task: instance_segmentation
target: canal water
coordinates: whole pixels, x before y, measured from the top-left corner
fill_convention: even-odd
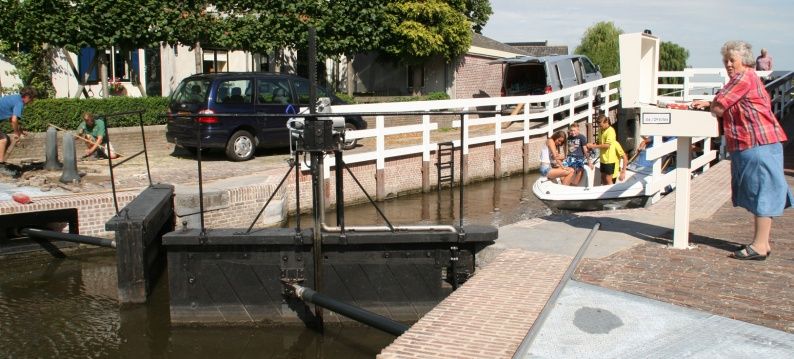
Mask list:
[[[228,328],[194,327],[170,327],[169,317],[167,276],[163,275],[156,285],[147,305],[121,306],[117,303],[115,255],[112,251],[101,249],[70,254],[64,259],[55,259],[42,255],[23,258],[7,258],[0,260],[0,358],[331,358],[372,358],[393,340],[393,336],[360,325],[328,326],[322,336],[301,326]],[[489,224],[500,226],[552,213],[531,192],[531,186],[538,175],[527,175],[468,185],[465,194],[465,224]],[[423,194],[419,194],[379,203],[385,214],[393,224],[457,224],[458,204],[458,189]],[[346,208],[346,225],[370,225],[385,224],[371,205],[364,204]],[[327,223],[336,223],[329,212]],[[306,220],[301,225],[310,226],[312,221]]]

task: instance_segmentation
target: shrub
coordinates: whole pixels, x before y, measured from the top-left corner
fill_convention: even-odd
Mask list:
[[[337,92],[336,95],[338,98],[345,102],[349,104],[355,104],[356,102],[355,98],[354,97],[349,95],[346,93]]]
[[[425,96],[425,100],[445,100],[450,99],[449,95],[447,93],[443,92],[430,92]]]
[[[65,98],[49,99],[38,99],[25,106],[22,121],[22,126],[26,131],[37,132],[44,132],[50,123],[59,127],[67,129],[75,129],[82,120],[81,116],[83,112],[91,112],[98,116],[102,116],[117,113],[144,110],[143,117],[143,125],[151,125],[166,124],[163,116],[167,110],[168,98],[164,97],[147,97],[143,98],[125,97],[111,97],[102,99],[69,99]],[[139,122],[139,115],[130,115],[114,117],[107,120],[107,126],[112,127],[136,126]],[[2,121],[6,132],[10,131],[7,121]]]

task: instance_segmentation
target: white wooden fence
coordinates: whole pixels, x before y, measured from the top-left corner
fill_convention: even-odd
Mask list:
[[[494,108],[498,113],[523,103],[523,109],[515,115],[474,116],[467,114],[462,114],[462,120],[453,121],[453,127],[463,130],[463,153],[468,154],[470,146],[485,143],[494,143],[495,148],[500,148],[503,141],[519,138],[526,144],[534,137],[550,135],[556,130],[582,120],[591,123],[594,119],[593,101],[599,96],[602,103],[601,110],[607,112],[618,107],[620,74],[610,77],[543,95],[538,95],[395,103],[386,103],[334,106],[333,113],[424,113],[416,116],[418,124],[389,126],[386,115],[376,115],[374,128],[349,133],[347,138],[356,139],[375,138],[375,146],[372,151],[360,153],[345,153],[344,158],[348,164],[375,160],[377,169],[383,169],[386,159],[422,153],[422,159],[429,162],[431,154],[439,145],[432,140],[432,134],[440,129],[437,122],[430,121],[435,111],[459,111],[463,113],[485,107]],[[682,78],[681,84],[659,84],[660,95],[658,100],[671,102],[713,98],[715,92],[728,81],[724,69],[709,68],[659,73],[659,80],[667,78]],[[771,91],[779,118],[783,118],[792,104],[792,87],[794,72],[777,79]],[[692,159],[691,171],[707,170],[710,162],[718,157],[718,149],[711,148],[711,138],[693,138],[693,145],[700,145],[703,151],[699,156]],[[646,189],[649,196],[675,182],[675,171],[662,174],[661,161],[655,161],[653,185]],[[647,150],[647,159],[658,159],[676,152],[677,145],[675,138],[664,143],[659,136],[653,141],[656,145]],[[386,149],[386,138],[391,135],[421,134],[421,140],[412,145]],[[503,129],[503,124],[519,122],[520,126]],[[331,158],[326,164],[326,177],[333,162]],[[476,125],[480,130],[473,136],[471,129]],[[462,144],[458,138],[454,141],[456,148]],[[493,129],[483,133],[482,125]],[[768,76],[770,72],[758,72],[763,76]]]
[[[453,121],[452,127],[462,130],[465,144],[462,149],[464,154],[469,154],[469,146],[485,143],[494,143],[496,148],[500,148],[503,141],[517,138],[521,138],[524,144],[528,143],[531,137],[549,135],[556,130],[585,119],[588,123],[592,122],[594,112],[593,103],[597,95],[602,99],[602,111],[618,107],[616,83],[620,80],[618,75],[543,95],[468,99],[351,105],[333,106],[333,113],[426,113],[418,116],[416,125],[388,126],[386,115],[376,115],[374,128],[349,133],[347,138],[354,139],[375,138],[375,145],[374,151],[363,153],[344,153],[345,163],[353,163],[376,160],[378,170],[383,168],[386,159],[396,157],[421,153],[424,161],[429,161],[431,152],[437,149],[438,143],[432,141],[432,132],[444,130],[439,128],[437,122],[431,122],[431,117],[437,111],[457,111],[463,113],[462,120]],[[386,136],[412,134],[421,134],[421,144],[397,148],[386,149]],[[497,113],[492,116],[484,115],[472,116],[465,112],[473,112],[482,107],[493,108]],[[519,104],[523,104],[523,109],[515,115],[500,115],[501,111],[513,108]],[[473,137],[471,129],[476,126],[480,128],[485,125],[493,129],[487,133],[480,131]],[[503,130],[503,126],[513,122],[511,129]],[[461,147],[460,139],[455,139],[454,143],[456,147]],[[333,161],[328,161],[328,166],[333,165]],[[522,126],[514,126],[516,122]]]

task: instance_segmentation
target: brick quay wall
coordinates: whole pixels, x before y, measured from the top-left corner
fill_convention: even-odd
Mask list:
[[[264,182],[261,175],[255,180],[241,180],[243,171],[229,171],[229,177],[221,180],[205,182],[205,227],[212,228],[247,227],[273,192],[285,172],[284,164],[272,159],[279,165],[270,164],[266,169]],[[432,151],[430,161],[424,162],[420,153],[387,159],[382,169],[376,168],[375,160],[347,165],[370,195],[380,200],[434,188],[437,181],[436,154]],[[486,180],[539,168],[539,149],[544,139],[532,138],[526,146],[520,139],[504,141],[498,150],[492,142],[470,146],[464,161],[467,182]],[[104,223],[115,215],[112,192],[77,193],[46,197],[36,197],[34,203],[23,205],[10,201],[0,202],[0,214],[37,211],[48,209],[77,208],[81,234],[93,236],[111,237],[113,233],[105,231]],[[165,126],[147,126],[145,130],[147,147],[153,172],[160,171],[176,174],[180,172],[195,172],[195,160],[191,158],[174,158],[171,154],[175,148],[165,140]],[[200,224],[198,213],[198,187],[194,180],[187,184],[178,182],[185,179],[160,177],[154,180],[176,185],[176,222],[178,227],[198,228]],[[290,178],[280,190],[256,225],[261,226],[277,224],[295,211],[294,179]],[[128,155],[142,150],[140,127],[111,129],[111,139],[118,152]],[[45,133],[29,134],[23,147],[18,147],[15,158],[43,159]],[[346,204],[367,202],[366,197],[352,178],[345,172],[344,183]],[[311,209],[311,179],[304,166],[301,176],[301,211],[306,214]],[[329,207],[335,205],[335,180],[333,172],[325,182],[326,203]],[[119,191],[119,207],[126,205],[139,193],[140,189]],[[461,153],[459,149],[455,153],[455,181],[459,184],[461,172],[460,163]],[[223,172],[223,168],[235,166],[245,168],[246,164],[216,161],[217,169],[212,172]],[[58,148],[62,148],[62,135],[60,131]],[[366,149],[375,145],[365,144]],[[79,150],[83,145],[77,144]]]

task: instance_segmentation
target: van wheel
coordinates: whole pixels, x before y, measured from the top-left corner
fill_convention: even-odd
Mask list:
[[[345,140],[343,144],[343,149],[346,150],[354,149],[356,147],[358,139],[353,139],[349,140]],[[354,131],[358,130],[358,129],[354,124],[350,123],[345,123],[345,133],[348,134]]]
[[[245,161],[250,159],[253,157],[255,150],[255,139],[252,134],[244,130],[239,130],[232,135],[227,144],[226,149],[226,154],[229,159],[233,161]]]

